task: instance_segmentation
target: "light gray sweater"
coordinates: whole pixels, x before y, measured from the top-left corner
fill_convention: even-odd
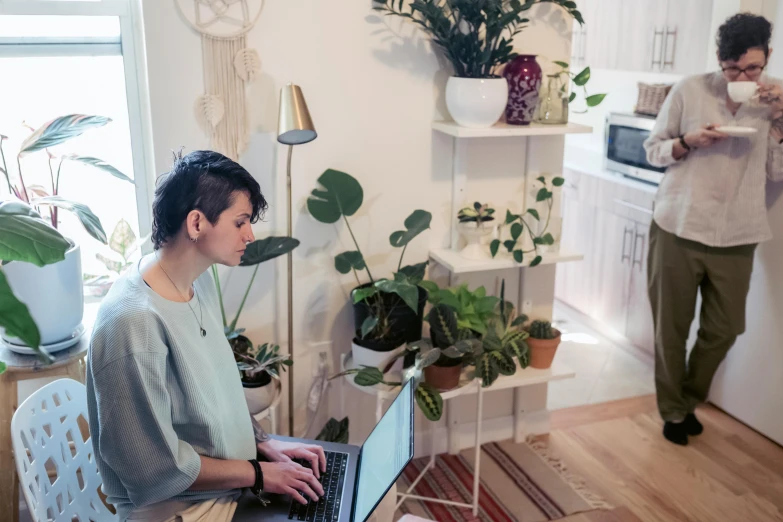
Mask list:
[[[186,303],[177,303],[163,298],[147,286],[135,263],[113,286],[101,305],[92,335],[87,366],[87,389],[90,429],[97,463],[108,500],[117,507],[120,520],[125,520],[132,509],[167,500],[195,501],[225,496],[233,491],[189,491],[200,470],[200,455],[221,459],[252,459],[256,457],[254,430],[231,349],[224,335],[217,293],[211,275],[205,271],[194,284],[195,294],[190,303],[198,317],[203,311],[203,326],[208,334],[201,338],[198,321]]]

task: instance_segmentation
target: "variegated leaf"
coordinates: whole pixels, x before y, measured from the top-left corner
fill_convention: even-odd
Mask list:
[[[72,114],[57,118],[41,126],[30,136],[23,142],[20,148],[19,157],[22,157],[30,153],[58,145],[80,135],[87,130],[91,128],[103,126],[112,121],[109,117],[95,116],[79,114]]]

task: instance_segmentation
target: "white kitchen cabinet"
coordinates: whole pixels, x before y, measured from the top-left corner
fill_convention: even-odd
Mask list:
[[[654,355],[654,326],[651,307],[648,295],[647,279],[649,236],[649,224],[636,223],[634,233],[631,273],[629,286],[627,315],[625,327],[625,336],[636,346]]]
[[[580,27],[577,23],[574,27],[575,34],[572,40],[572,60],[574,72],[577,73],[586,66],[593,68],[613,69],[618,67],[618,58],[620,50],[620,36],[617,30],[617,20],[616,13],[620,13],[621,5],[621,0],[584,0],[578,4],[580,10],[583,14],[585,25]]]
[[[710,39],[712,5],[712,0],[668,0],[666,24],[664,30],[663,71],[671,73],[687,75],[702,72],[707,61],[707,44]]]

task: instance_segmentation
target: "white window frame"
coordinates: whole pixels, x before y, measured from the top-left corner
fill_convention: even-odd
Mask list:
[[[154,172],[151,117],[144,46],[140,0],[105,0],[97,1],[59,0],[0,0],[0,15],[118,16],[120,27],[120,38],[0,38],[0,56],[74,56],[119,55],[123,57],[135,187],[139,230],[140,238],[151,232],[152,219],[151,204],[154,187]],[[149,247],[145,246],[144,251],[149,252]]]

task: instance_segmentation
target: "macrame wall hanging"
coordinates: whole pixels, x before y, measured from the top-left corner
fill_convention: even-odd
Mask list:
[[[201,35],[204,85],[205,93],[196,100],[194,108],[197,121],[204,131],[209,135],[212,148],[235,160],[247,147],[249,140],[249,131],[245,90],[245,84],[253,81],[260,74],[260,59],[256,50],[248,48],[246,35],[254,27],[262,11],[264,0],[173,0],[183,18]]]

